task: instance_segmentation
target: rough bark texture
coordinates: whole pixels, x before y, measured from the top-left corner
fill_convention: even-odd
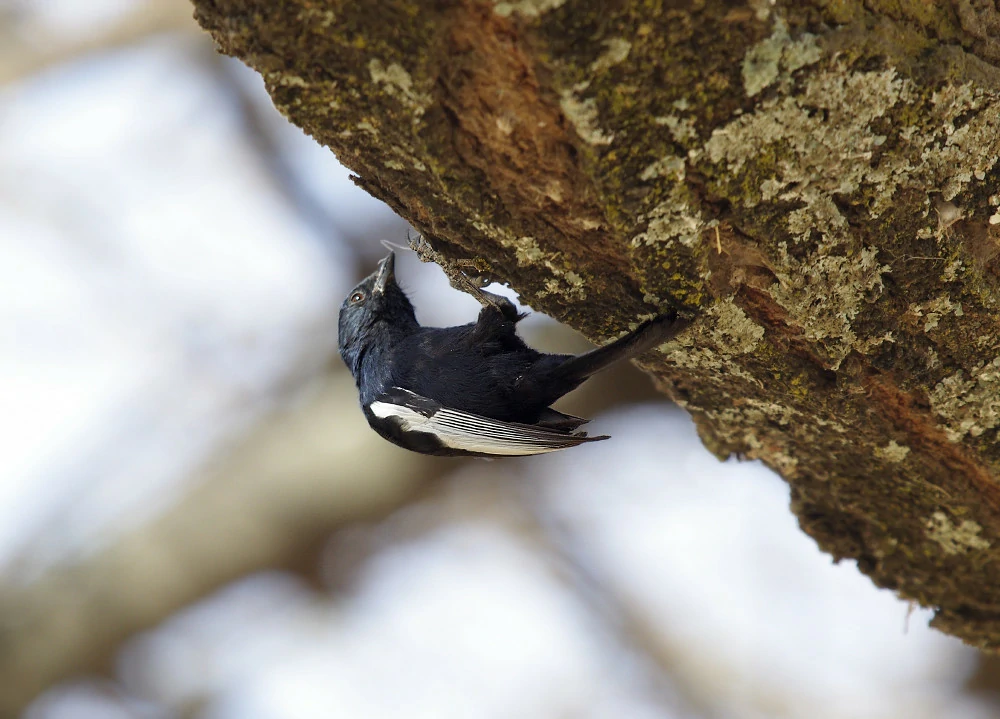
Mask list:
[[[761,459],[787,479],[801,526],[833,557],[852,557],[876,583],[938,610],[934,625],[982,648],[1000,649],[1000,336],[997,308],[1000,297],[1000,75],[999,16],[991,1],[845,0],[746,3],[567,0],[488,1],[195,0],[197,18],[222,47],[261,72],[278,107],[359,175],[359,183],[411,221],[447,260],[476,258],[538,308],[602,341],[673,304],[696,319],[691,329],[644,365],[695,418],[705,444],[721,458],[734,453]]]

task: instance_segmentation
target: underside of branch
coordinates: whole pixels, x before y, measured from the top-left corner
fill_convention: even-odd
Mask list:
[[[983,648],[1000,646],[1000,529],[1000,168],[1000,61],[991,29],[1000,25],[992,3],[863,2],[598,2],[594,0],[461,1],[195,0],[197,18],[221,47],[261,73],[278,108],[358,174],[358,183],[414,224],[447,262],[473,259],[535,306],[601,342],[672,306],[695,320],[689,331],[645,360],[664,390],[692,413],[705,444],[717,455],[759,458],[788,480],[800,526],[835,558],[851,557],[877,584],[937,610],[935,626]]]

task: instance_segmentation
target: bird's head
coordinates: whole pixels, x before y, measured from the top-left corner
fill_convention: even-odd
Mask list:
[[[340,309],[338,339],[340,351],[345,362],[354,372],[365,347],[375,341],[390,341],[396,331],[405,330],[417,326],[415,313],[411,303],[396,281],[394,273],[394,253],[390,252],[379,264],[378,269],[354,287],[343,302]]]

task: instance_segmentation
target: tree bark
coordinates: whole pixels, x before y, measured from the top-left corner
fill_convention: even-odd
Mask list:
[[[720,459],[734,454],[761,459],[788,480],[800,526],[837,559],[849,557],[877,584],[937,610],[934,625],[982,648],[1000,649],[1000,364],[1000,169],[999,13],[988,0],[942,2],[865,0],[632,2],[585,0],[397,0],[369,3],[334,0],[195,0],[197,18],[223,49],[261,72],[277,107],[358,174],[358,184],[386,202],[423,232],[445,263],[468,258],[514,287],[529,304],[603,341],[674,305],[695,319],[691,330],[644,361],[666,392],[692,413],[704,442]]]

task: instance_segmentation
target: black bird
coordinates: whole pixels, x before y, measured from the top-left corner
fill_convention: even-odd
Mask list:
[[[362,409],[371,427],[383,437],[404,448],[421,453],[439,455],[518,456],[545,453],[609,437],[590,437],[576,430],[588,420],[558,412],[548,406],[595,373],[619,361],[629,359],[669,340],[683,327],[675,311],[649,321],[621,339],[581,355],[545,354],[528,347],[516,333],[516,323],[524,317],[507,298],[483,291],[470,279],[468,288],[484,305],[475,323],[448,328],[420,327],[409,299],[394,279],[394,253],[387,255],[375,272],[356,285],[342,304],[339,317],[339,345],[341,356],[357,381]]]

